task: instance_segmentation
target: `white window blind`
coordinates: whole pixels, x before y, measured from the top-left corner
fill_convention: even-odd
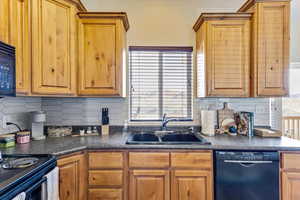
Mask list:
[[[161,120],[164,113],[169,117],[179,118],[183,120],[192,120],[192,47],[130,47],[130,117],[131,121],[145,121],[149,120],[153,121],[157,120]]]

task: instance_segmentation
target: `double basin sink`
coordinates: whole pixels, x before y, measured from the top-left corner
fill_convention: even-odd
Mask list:
[[[183,144],[181,145],[190,144],[206,144],[206,145],[210,144],[210,143],[198,134],[190,132],[180,132],[172,131],[168,132],[160,131],[156,131],[154,132],[143,132],[131,133],[128,138],[126,144],[151,144],[158,145],[179,144]]]

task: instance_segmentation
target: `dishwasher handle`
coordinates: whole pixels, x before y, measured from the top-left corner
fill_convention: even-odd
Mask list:
[[[237,160],[224,160],[225,163],[240,163],[255,164],[269,164],[274,162],[272,161],[251,161]]]
[[[251,161],[235,160],[224,160],[225,163],[235,163],[241,165],[241,166],[249,168],[258,164],[270,164],[274,162],[272,161]]]

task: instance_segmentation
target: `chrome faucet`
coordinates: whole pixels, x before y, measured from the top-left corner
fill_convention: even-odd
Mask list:
[[[162,131],[166,131],[167,129],[167,124],[171,121],[182,121],[180,119],[174,118],[167,118],[167,114],[165,113],[163,116],[161,125],[161,129]]]

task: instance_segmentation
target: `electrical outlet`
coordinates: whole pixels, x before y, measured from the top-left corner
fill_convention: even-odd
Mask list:
[[[3,115],[2,118],[2,128],[5,129],[7,128],[7,123],[6,125],[7,121],[7,117]]]

